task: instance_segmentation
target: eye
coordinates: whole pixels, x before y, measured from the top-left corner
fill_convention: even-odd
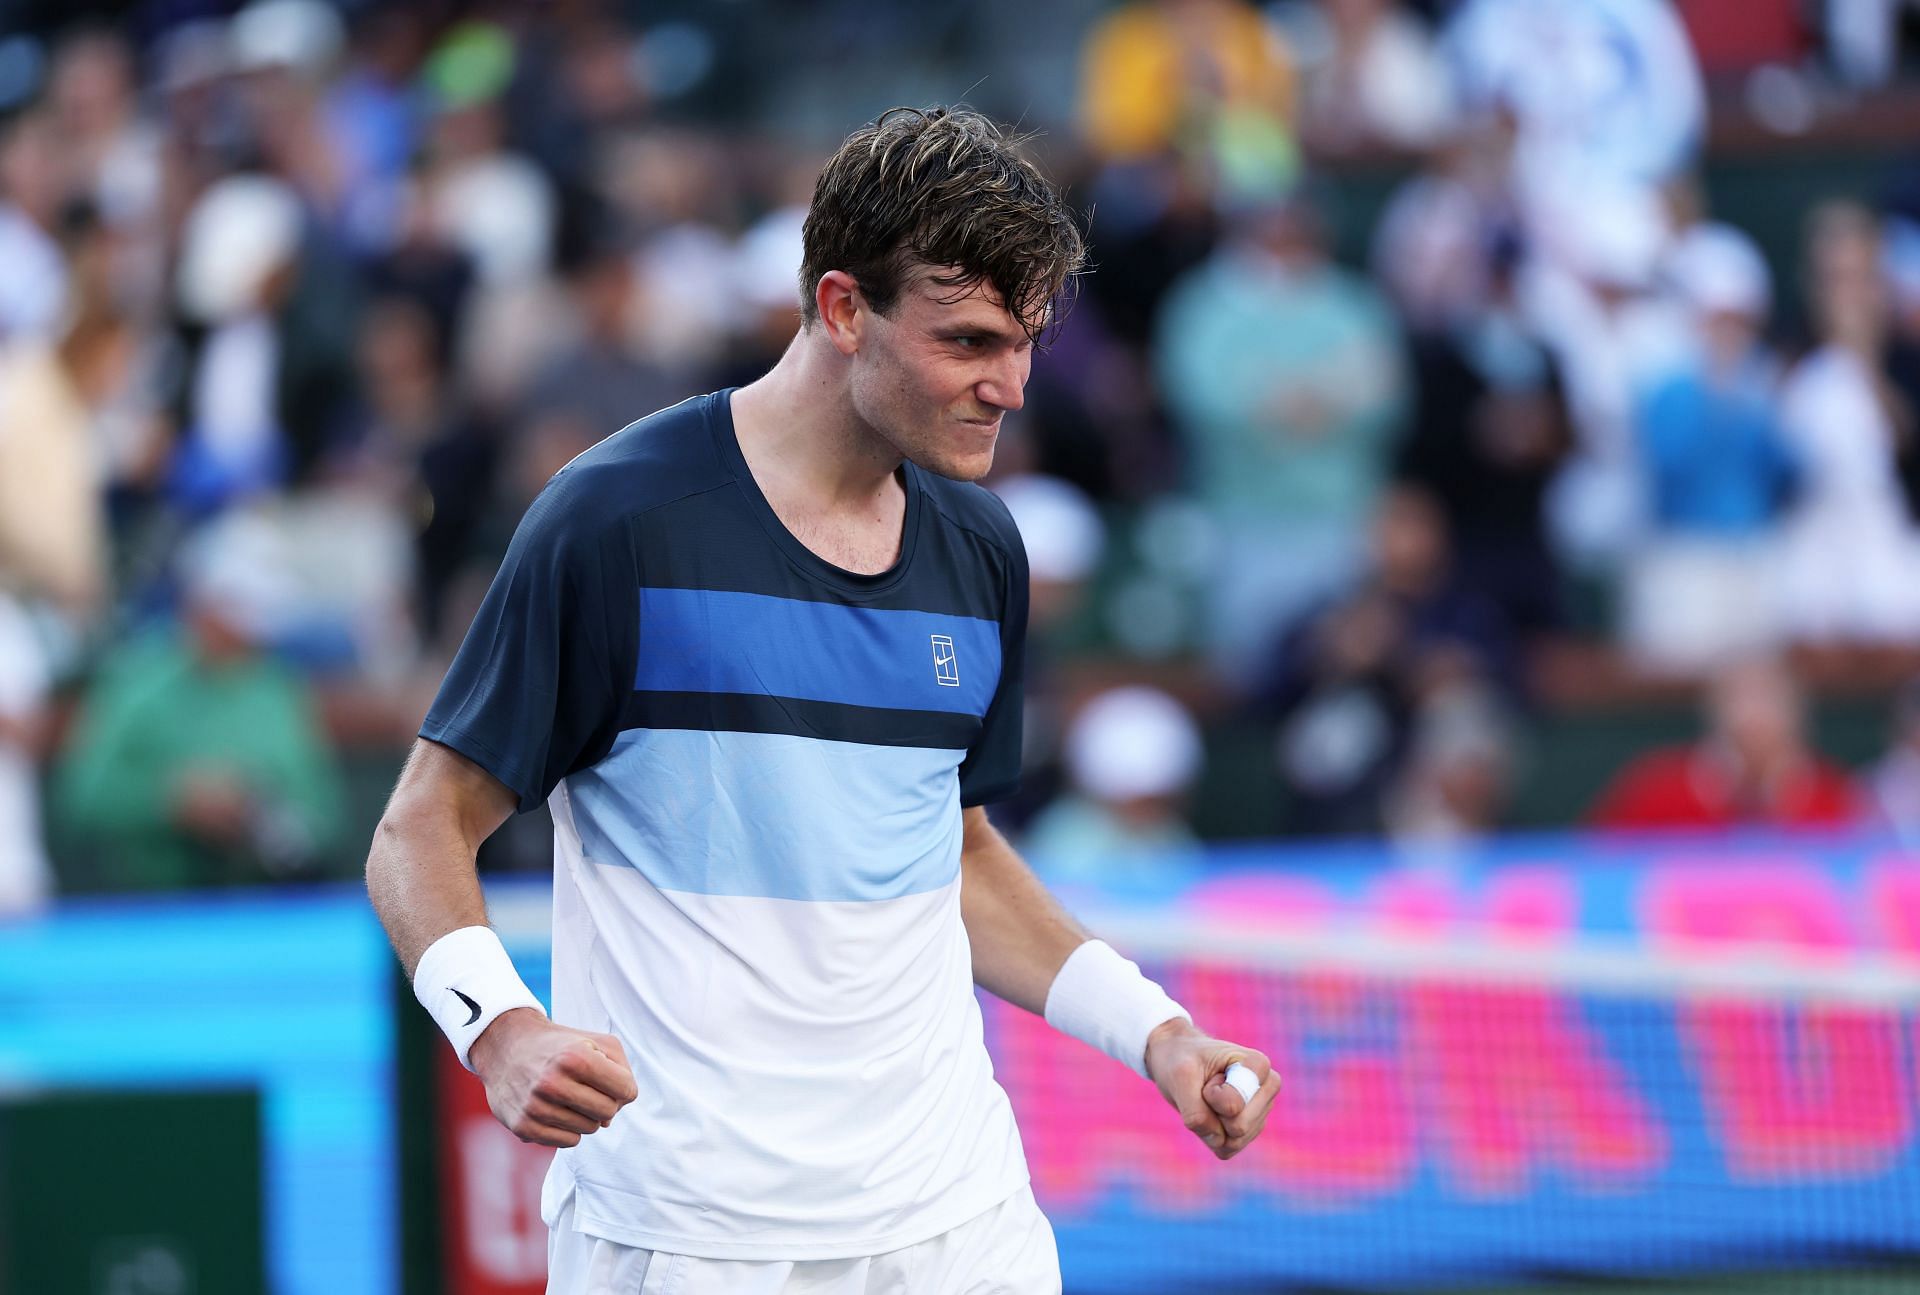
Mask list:
[[[986,339],[979,335],[968,334],[955,336],[952,341],[963,349],[978,349],[984,346]]]

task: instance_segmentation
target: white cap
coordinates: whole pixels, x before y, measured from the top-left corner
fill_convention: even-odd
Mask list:
[[[735,289],[743,305],[756,312],[783,308],[800,309],[799,273],[804,257],[803,231],[806,212],[805,207],[791,206],[778,209],[763,217],[743,235],[736,246],[734,264]]]
[[[1092,578],[1100,564],[1105,542],[1105,528],[1096,508],[1083,492],[1066,481],[1039,474],[1021,474],[997,483],[993,488],[1008,509],[1026,547],[1031,576],[1042,581],[1077,582]]]
[[[233,511],[216,518],[188,540],[181,553],[179,569],[180,582],[189,602],[214,613],[222,620],[256,640],[270,639],[288,628],[297,618],[301,596],[286,538],[268,518],[249,511]]]
[[[433,197],[433,217],[452,241],[472,257],[480,278],[489,285],[501,285],[537,276],[544,271],[551,249],[556,216],[554,195],[547,179],[529,160],[513,155],[498,155],[464,164],[438,184]]]
[[[1588,281],[1627,288],[1644,288],[1653,281],[1672,235],[1658,194],[1638,185],[1608,185],[1589,186],[1584,193],[1567,195],[1557,215],[1569,239],[1568,254],[1574,271]]]
[[[344,25],[337,11],[321,0],[257,0],[232,17],[228,35],[230,64],[235,71],[246,72],[285,67],[315,78],[323,76],[336,61],[345,45]]]
[[[1734,313],[1761,320],[1768,313],[1771,296],[1770,272],[1755,243],[1739,229],[1721,223],[1702,223],[1687,230],[1671,254],[1668,267],[1672,280],[1686,303],[1700,313]]]
[[[1120,801],[1179,793],[1189,787],[1200,770],[1203,752],[1199,728],[1182,704],[1160,690],[1145,686],[1126,686],[1100,694],[1083,706],[1072,722],[1065,743],[1068,768],[1074,782],[1084,791],[1101,800]]]
[[[260,175],[237,175],[218,181],[201,196],[185,222],[177,281],[180,306],[189,315],[205,323],[225,322],[252,308],[268,275],[296,256],[301,236],[302,216],[299,200],[286,184]]]

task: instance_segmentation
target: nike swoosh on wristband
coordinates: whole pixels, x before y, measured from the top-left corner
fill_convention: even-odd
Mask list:
[[[456,989],[449,989],[471,1009],[471,1015],[464,1024],[469,1025],[477,1021],[481,1013],[480,1005],[467,995]]]

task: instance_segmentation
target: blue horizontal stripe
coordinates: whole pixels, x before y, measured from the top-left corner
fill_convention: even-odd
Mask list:
[[[926,748],[893,748],[834,743],[781,734],[642,729],[621,734],[606,759],[567,778],[568,802],[586,856],[596,863],[633,867],[661,890],[812,901],[878,901],[937,890],[957,879],[962,824],[957,777],[960,752]]]
[[[994,622],[968,617],[904,610],[887,610],[735,592],[670,588],[643,588],[640,592],[640,653],[634,688],[639,691],[735,693],[908,710],[937,711],[984,716],[998,683],[1001,665],[999,627]]]

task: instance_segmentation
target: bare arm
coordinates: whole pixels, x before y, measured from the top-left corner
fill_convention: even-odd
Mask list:
[[[417,741],[376,831],[367,864],[368,892],[409,979],[429,946],[458,928],[488,924],[476,867],[478,847],[515,810],[516,795],[478,765],[441,744]],[[568,1147],[611,1120],[638,1093],[622,1047],[616,1038],[559,1026],[531,1008],[503,1012],[473,1043],[468,1057],[486,1085],[490,1108],[501,1122],[524,1141]]]
[[[1067,957],[1091,936],[1058,903],[978,806],[964,811],[961,913],[972,950],[974,982],[999,998],[1044,1016],[1049,990]],[[1235,1156],[1260,1134],[1280,1082],[1264,1053],[1209,1036],[1180,1017],[1172,1017],[1149,1035],[1145,1059],[1146,1071],[1183,1121],[1222,1160]],[[1223,1080],[1227,1068],[1237,1060],[1252,1069],[1262,1084],[1249,1102]]]
[[[487,923],[484,901],[475,869],[480,844],[510,816],[516,804],[515,794],[479,766],[443,745],[421,739],[414,745],[373,839],[365,871],[370,897],[409,979],[427,948],[451,930]]]
[[[989,820],[983,807],[964,810],[962,916],[972,948],[974,981],[992,994],[1036,1014],[1044,1014],[1047,993],[1067,957],[1090,936],[1060,905]]]

